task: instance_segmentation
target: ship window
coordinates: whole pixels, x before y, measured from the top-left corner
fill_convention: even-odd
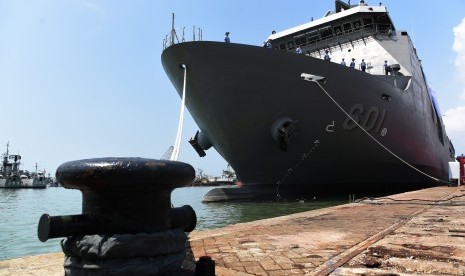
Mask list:
[[[319,39],[319,32],[317,31],[312,31],[307,34],[307,42],[310,44],[318,41]]]
[[[409,34],[405,31],[403,31],[402,30],[401,35],[406,36]]]
[[[295,41],[296,45],[301,46],[306,45],[306,38],[304,37],[298,37],[300,38],[296,38]]]
[[[295,48],[294,41],[289,41],[287,44],[288,48],[287,46],[288,50],[291,50]]]
[[[372,27],[372,18],[363,18],[363,23],[364,27]]]
[[[337,36],[338,35],[342,34],[342,26],[338,25],[340,26],[335,26],[334,28],[334,32]]]
[[[332,35],[332,31],[330,26],[320,29],[320,34],[321,38],[325,38]]]
[[[354,30],[357,30],[361,28],[361,22],[360,20],[357,20],[352,22],[353,24]]]
[[[352,27],[350,22],[343,24],[343,27],[345,32],[349,32],[352,31]]]

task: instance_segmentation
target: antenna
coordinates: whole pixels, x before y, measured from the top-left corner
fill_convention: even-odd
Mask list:
[[[174,45],[174,39],[175,35],[174,22],[175,16],[173,12],[172,15],[172,23],[171,38],[171,44],[169,45]]]

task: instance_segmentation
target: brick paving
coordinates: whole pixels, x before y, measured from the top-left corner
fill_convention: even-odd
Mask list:
[[[433,208],[424,204],[379,204],[375,205],[358,203],[344,205],[306,212],[287,216],[240,224],[232,225],[219,229],[204,231],[195,231],[189,236],[191,249],[195,258],[205,255],[210,256],[216,262],[218,275],[235,275],[235,272],[253,275],[324,275],[332,272],[336,263],[365,243],[370,243],[370,238],[377,237],[381,239],[390,234],[389,227],[399,227],[408,223],[412,217]],[[465,193],[457,188],[447,187],[437,187],[391,196],[399,200],[409,200],[413,198],[422,198],[430,200],[437,200],[453,193]],[[357,266],[345,268],[344,273],[348,273]],[[223,268],[229,269],[223,273]],[[453,242],[449,240],[444,242]]]
[[[409,201],[397,202],[389,200],[378,200],[376,204],[354,203],[275,218],[227,226],[223,228],[190,233],[187,245],[188,253],[185,263],[185,268],[193,268],[196,260],[201,256],[210,255],[216,264],[216,275],[272,275],[457,275],[465,275],[465,189],[461,187],[437,187],[391,196],[390,198]],[[4,261],[0,261],[0,275],[63,275],[63,254],[55,253]],[[453,199],[455,206],[437,205],[410,201],[416,198],[431,200],[443,199],[452,196],[460,196]]]

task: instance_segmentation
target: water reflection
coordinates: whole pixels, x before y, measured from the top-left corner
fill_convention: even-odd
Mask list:
[[[60,244],[61,238],[51,239],[44,243],[40,242],[37,237],[37,225],[40,217],[44,212],[53,216],[62,215],[80,214],[82,210],[82,196],[80,191],[56,187],[57,188],[37,189],[0,189],[0,260],[9,259],[24,256],[61,251]],[[174,190],[172,194],[172,201],[174,206],[191,205],[196,212],[198,220],[196,230],[202,230],[216,228],[231,224],[284,215],[333,205],[346,202],[326,202],[316,201],[300,203],[296,202],[287,202],[271,203],[267,202],[251,203],[216,203],[204,204],[200,202],[203,197],[212,187],[187,187]]]
[[[192,206],[196,212],[197,216],[197,225],[196,230],[202,230],[222,227],[229,224],[233,224],[280,216],[322,208],[342,204],[348,200],[334,199],[322,201],[318,200],[294,202],[229,202],[211,203],[205,204],[200,202],[201,197],[213,188],[209,187],[185,187],[187,188],[178,189],[173,192],[172,201],[175,207],[188,204]],[[194,198],[188,195],[198,194],[196,200],[191,200]]]
[[[81,213],[81,194],[79,191],[60,188],[49,188],[45,189],[0,189],[0,260],[35,254],[60,251],[59,239],[54,239],[47,243],[41,243],[37,237],[37,226],[40,216],[44,213],[48,213],[54,215],[61,215]]]

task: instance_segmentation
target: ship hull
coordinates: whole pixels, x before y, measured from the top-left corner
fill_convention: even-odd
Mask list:
[[[45,180],[35,179],[0,179],[0,188],[13,189],[23,189],[21,188],[28,189],[42,189],[46,188],[47,184]]]
[[[187,65],[186,105],[203,134],[226,161],[232,166],[243,185],[253,190],[307,192],[397,190],[407,190],[444,183],[448,178],[448,161],[452,160],[449,142],[435,115],[426,86],[420,81],[401,76],[376,76],[311,57],[277,50],[246,45],[211,42],[189,42],[171,46],[162,53],[162,61],[165,71],[179,94],[182,95],[184,72],[181,64]],[[285,145],[276,139],[276,124],[283,120],[292,120],[293,126]],[[302,73],[323,77],[325,81],[319,82],[306,81],[301,78]]]

